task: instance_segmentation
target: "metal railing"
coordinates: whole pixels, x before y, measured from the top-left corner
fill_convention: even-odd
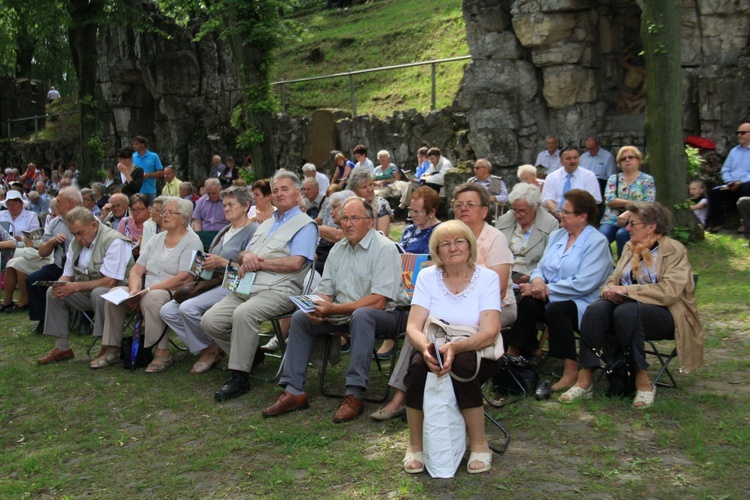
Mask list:
[[[431,66],[431,110],[436,109],[436,68],[437,64],[453,62],[465,60],[470,60],[472,56],[461,56],[449,58],[440,59],[373,68],[312,77],[289,80],[281,80],[270,84],[274,86],[279,86],[280,90],[280,97],[282,108],[286,113],[286,85],[294,83],[306,82],[326,79],[347,77],[349,81],[349,87],[352,105],[352,112],[353,116],[357,115],[357,105],[355,89],[354,76],[368,73],[429,65]]]
[[[62,131],[63,137],[67,137],[67,123],[66,116],[78,114],[78,110],[74,111],[67,111],[59,113],[54,113],[21,118],[7,120],[7,135],[8,139],[12,139],[12,128],[11,124],[14,122],[23,122],[33,120],[34,122],[34,141],[38,140],[39,124],[40,120],[44,119],[45,121],[53,117],[62,116]]]

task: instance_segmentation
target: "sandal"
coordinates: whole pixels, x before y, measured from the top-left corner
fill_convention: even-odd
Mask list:
[[[569,404],[573,402],[574,400],[582,398],[587,399],[593,399],[593,384],[587,389],[576,386],[572,387],[558,398],[560,402]]]
[[[167,357],[161,356],[155,356],[152,361],[148,366],[145,371],[147,373],[158,373],[163,372],[169,368],[172,365],[173,361],[171,356]]]
[[[215,351],[207,361],[196,361],[189,373],[194,374],[199,374],[204,373],[208,371],[216,365],[222,358],[224,354],[223,350],[217,347]]]
[[[119,353],[115,353],[106,351],[98,357],[93,360],[90,364],[90,368],[94,369],[98,369],[106,367],[121,361]]]
[[[407,452],[403,460],[404,468],[405,472],[411,474],[423,473],[425,469],[424,464],[424,460],[423,451],[417,452]],[[408,468],[407,465],[412,460],[419,462],[421,465],[421,467],[415,468]]]
[[[656,388],[654,385],[651,391],[645,391],[637,390],[632,406],[637,409],[642,409],[650,407],[653,405],[655,398]]]
[[[491,466],[492,458],[492,452],[471,452],[469,458],[467,465],[467,472],[471,474],[481,473],[490,470]],[[471,469],[470,466],[474,462],[479,462],[485,465],[481,468],[475,469]]]

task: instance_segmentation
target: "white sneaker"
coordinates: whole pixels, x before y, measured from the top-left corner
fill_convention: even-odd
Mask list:
[[[266,344],[261,347],[262,350],[266,352],[274,352],[278,350],[280,348],[278,340],[276,336],[274,335]]]

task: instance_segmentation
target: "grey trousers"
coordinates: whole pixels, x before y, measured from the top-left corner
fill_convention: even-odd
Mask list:
[[[173,300],[164,305],[161,309],[160,314],[165,323],[171,328],[186,345],[190,352],[194,354],[199,353],[211,345],[212,339],[201,327],[201,320],[205,312],[231,292],[227,288],[217,287],[180,304]]]
[[[290,292],[284,291],[269,290],[254,294],[246,299],[234,293],[230,293],[206,312],[201,320],[201,327],[209,336],[213,338],[222,349],[229,354],[228,369],[250,373],[252,364],[259,342],[259,333],[262,322],[266,321],[276,316],[290,312],[295,307],[289,298]]]
[[[284,372],[278,384],[284,387],[288,385],[299,391],[304,391],[307,367],[313,349],[314,337],[320,335],[327,335],[334,332],[349,331],[351,346],[349,354],[350,359],[346,375],[346,387],[354,386],[366,389],[368,382],[376,331],[382,336],[395,338],[405,325],[399,325],[399,312],[394,311],[390,312],[372,308],[359,308],[352,315],[349,325],[334,325],[327,322],[317,325],[312,324],[308,319],[306,314],[298,310],[293,315],[284,364]]]
[[[162,335],[166,326],[159,313],[163,305],[171,300],[171,294],[166,290],[153,290],[140,297],[140,310],[144,316],[145,340],[142,345],[152,347],[161,336],[161,339],[155,347],[159,349],[169,349],[168,335]],[[118,305],[105,301],[104,324],[104,333],[102,341],[102,346],[115,346],[119,348],[123,337],[125,317],[128,312],[132,312],[129,305],[125,303]],[[128,287],[119,287],[127,291]]]
[[[396,365],[388,384],[395,389],[406,392],[407,388],[405,382],[405,378],[413,355],[414,349],[407,340],[403,346]],[[517,317],[517,304],[513,303],[502,307],[500,322],[503,328],[514,323]]]
[[[109,292],[110,288],[99,287],[89,292],[80,292],[72,294],[64,299],[59,299],[52,294],[51,286],[46,293],[47,304],[44,325],[44,333],[59,338],[69,338],[69,317],[71,310],[91,312],[95,313],[93,333],[94,337],[102,337],[103,333],[105,300],[101,298],[102,294]]]

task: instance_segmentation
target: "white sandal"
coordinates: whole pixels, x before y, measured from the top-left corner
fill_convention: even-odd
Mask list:
[[[637,409],[642,409],[650,407],[653,405],[655,398],[656,388],[657,387],[653,386],[651,391],[645,391],[637,390],[636,395],[633,401],[633,407]]]
[[[558,398],[560,402],[568,404],[580,398],[591,399],[593,398],[593,390],[594,386],[593,384],[587,389],[576,386],[572,387]]]
[[[468,473],[473,474],[485,472],[491,469],[492,456],[492,452],[471,452],[468,461],[467,465],[467,469]],[[477,469],[471,469],[470,466],[473,462],[478,462],[476,461],[486,464],[482,467]]]
[[[404,469],[406,473],[413,474],[421,473],[425,471],[424,463],[424,459],[423,452],[421,451],[419,452],[407,452],[403,460]],[[421,465],[421,467],[415,468],[407,468],[407,464],[413,460],[419,462]]]

